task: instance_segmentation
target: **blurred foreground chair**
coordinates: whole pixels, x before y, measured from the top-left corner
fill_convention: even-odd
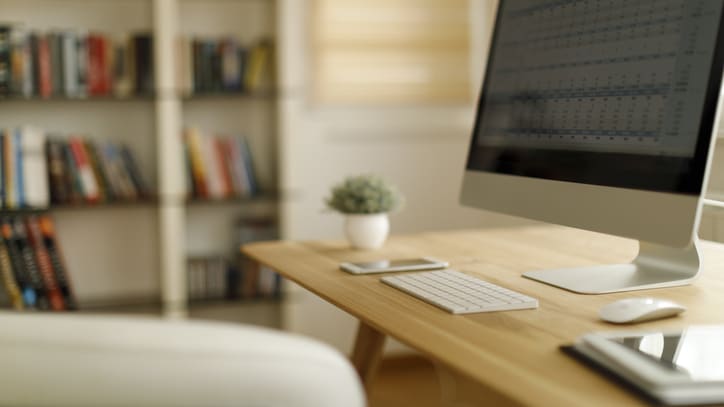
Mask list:
[[[155,319],[61,314],[36,314],[0,312],[0,406],[136,406],[164,407],[168,406],[361,407],[365,405],[363,389],[353,368],[343,356],[326,346],[309,339],[259,328],[207,322],[174,322]]]

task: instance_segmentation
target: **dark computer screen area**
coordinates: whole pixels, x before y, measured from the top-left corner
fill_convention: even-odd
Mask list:
[[[724,34],[722,27],[723,2],[719,0],[656,0],[652,1],[598,0],[501,0],[498,11],[467,166],[471,170],[607,186],[689,194],[700,194],[711,139],[722,73]]]

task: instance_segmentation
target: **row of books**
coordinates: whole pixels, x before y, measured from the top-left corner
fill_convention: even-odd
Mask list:
[[[93,141],[73,135],[67,137],[51,135],[47,143],[47,161],[51,204],[63,204],[129,202],[150,198],[150,188],[141,175],[135,156],[127,146],[109,141]]]
[[[0,219],[0,280],[2,297],[1,304],[8,305],[17,310],[28,309],[61,311],[77,309],[69,278],[56,237],[53,221],[49,215],[5,216]]]
[[[74,135],[65,137],[57,134],[48,135],[43,130],[30,126],[0,130],[0,209],[46,208],[51,204],[62,204],[97,203],[138,200],[148,197],[149,189],[141,176],[134,156],[128,147],[107,141],[93,142]]]
[[[235,236],[233,249],[229,256],[221,255],[190,258],[187,264],[189,300],[216,299],[252,299],[279,298],[281,294],[281,277],[271,269],[260,265],[238,254],[238,248],[245,244],[253,242],[273,240],[278,239],[278,229],[274,219],[266,217],[244,217],[234,222]]]
[[[239,283],[235,285],[240,291],[240,295],[244,298],[279,298],[281,294],[281,277],[271,269],[241,255],[238,259],[238,273]],[[279,235],[276,221],[272,218],[264,217],[244,217],[237,220],[235,225],[236,241],[236,250],[238,254],[238,248],[248,243],[274,240],[278,239]]]
[[[125,97],[135,94],[147,94],[153,90],[153,43],[151,35],[146,33],[118,36],[110,36],[102,33],[71,30],[57,30],[45,32],[27,30],[20,26],[0,25],[0,96],[40,97],[44,98],[55,97],[77,98],[111,96]]]
[[[237,39],[230,37],[212,39],[182,37],[179,42],[179,56],[177,80],[178,86],[182,93],[187,95],[196,94],[232,92],[252,92],[259,91],[266,86],[271,83],[271,64],[272,46],[270,40],[261,40],[251,46],[243,46]]]
[[[258,299],[279,298],[281,290],[281,279],[279,275],[266,267],[253,266],[245,261],[241,260],[236,264],[221,256],[216,256],[205,258],[190,258],[187,263],[188,285],[188,299],[193,300],[239,299]]]
[[[249,197],[257,195],[259,190],[249,145],[245,137],[230,137],[209,135],[196,128],[189,128],[184,131],[184,140],[187,174],[187,187],[194,198],[204,199],[208,198],[219,199],[234,197]]]

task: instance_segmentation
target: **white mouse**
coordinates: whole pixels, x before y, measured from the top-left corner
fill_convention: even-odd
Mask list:
[[[600,309],[599,314],[600,318],[605,321],[621,324],[626,323],[633,323],[668,317],[677,315],[685,311],[685,307],[671,301],[663,299],[647,298],[630,298],[617,301],[606,305]]]

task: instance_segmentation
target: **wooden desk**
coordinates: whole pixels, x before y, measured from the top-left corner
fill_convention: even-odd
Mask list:
[[[704,242],[704,272],[693,285],[674,288],[592,296],[575,294],[520,277],[523,271],[629,261],[636,253],[636,243],[630,240],[555,226],[429,233],[392,237],[382,249],[374,251],[352,251],[345,242],[331,241],[258,243],[244,247],[245,253],[361,320],[352,359],[365,381],[373,374],[386,335],[393,337],[457,372],[479,386],[479,396],[495,405],[581,406],[612,406],[645,405],[643,401],[560,352],[557,346],[571,342],[583,333],[598,330],[625,329],[599,321],[596,313],[602,305],[618,299],[634,296],[658,296],[682,303],[690,308],[682,317],[640,324],[636,328],[680,327],[689,324],[724,323],[724,245]],[[540,309],[466,315],[452,315],[379,282],[379,275],[355,276],[338,270],[339,262],[418,257],[425,255],[445,259],[455,268],[539,299]]]

